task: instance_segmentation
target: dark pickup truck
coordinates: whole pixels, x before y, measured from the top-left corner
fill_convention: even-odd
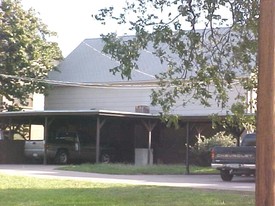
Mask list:
[[[216,168],[216,169],[220,170],[220,176],[223,181],[231,181],[234,175],[243,176],[241,175],[250,176],[255,176],[256,166],[256,133],[246,134],[243,139],[239,147],[214,147],[211,152],[212,163],[211,164],[212,168]]]
[[[34,140],[25,141],[25,146],[24,151],[26,159],[39,160],[43,160],[45,148],[47,149],[46,153],[48,161],[53,161],[58,164],[66,164],[70,162],[78,161],[85,162],[96,162],[96,143],[90,138],[86,135],[79,132],[59,132],[53,137],[49,139],[46,145],[44,140]],[[113,153],[112,149],[107,147],[100,147],[100,162],[110,162],[112,157]]]

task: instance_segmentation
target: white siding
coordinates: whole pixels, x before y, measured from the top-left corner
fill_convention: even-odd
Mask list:
[[[175,114],[179,114],[183,116],[205,116],[215,114],[225,115],[230,109],[232,104],[236,102],[236,97],[239,95],[243,95],[245,91],[244,91],[240,85],[236,84],[235,84],[233,88],[227,91],[228,96],[229,98],[225,108],[222,109],[220,104],[219,106],[215,99],[215,98],[208,100],[208,101],[211,106],[209,107],[204,106],[197,100],[195,100],[186,105],[185,107],[181,106],[181,101],[177,101],[179,102],[175,108],[176,109],[172,112]],[[212,91],[214,90],[212,87]],[[210,90],[211,92],[211,87]]]
[[[66,87],[57,87],[51,90],[49,94],[45,99],[45,108],[48,110],[77,109],[75,110],[82,109],[110,110],[125,111],[134,112],[137,105],[150,105],[150,97],[151,91],[147,89],[121,89],[99,88],[88,88]]]
[[[33,110],[44,110],[44,103],[45,99],[44,101],[44,96],[43,94],[39,94],[35,93],[33,96]]]
[[[156,113],[160,112],[160,107],[151,107],[150,105],[151,101],[150,97],[151,93],[151,89],[140,88],[124,89],[105,88],[65,87],[55,87],[53,90],[49,91],[49,95],[45,99],[45,110],[88,110],[92,109],[99,110],[107,110],[122,111],[135,112],[135,107],[139,105],[145,105],[150,106],[150,110],[151,113]],[[231,107],[230,106],[235,100],[235,98],[239,92],[242,93],[239,87],[236,87],[228,92],[230,97],[228,105],[228,108],[223,110],[218,106],[214,99],[210,102],[212,106],[208,107],[202,106],[199,101],[195,101],[190,103],[184,107],[179,102],[173,111],[173,113],[185,116],[189,116],[210,115],[214,113],[225,114],[227,109]]]

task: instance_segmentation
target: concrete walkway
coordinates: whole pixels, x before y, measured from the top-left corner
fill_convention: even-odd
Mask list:
[[[0,173],[4,174],[37,177],[44,178],[48,178],[69,179],[83,181],[88,181],[104,183],[130,184],[135,185],[151,185],[162,186],[181,187],[198,188],[211,189],[224,190],[247,191],[255,191],[255,179],[252,177],[234,177],[232,182],[223,182],[219,176],[220,175],[113,175],[92,173],[78,172],[57,170],[59,166],[55,165],[0,165]]]

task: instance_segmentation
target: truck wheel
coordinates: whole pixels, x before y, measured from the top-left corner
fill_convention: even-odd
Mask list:
[[[68,153],[66,151],[60,150],[62,151],[58,151],[58,153],[56,155],[55,162],[58,164],[67,164],[68,162]]]
[[[230,182],[232,180],[233,176],[233,174],[230,174],[229,170],[221,170],[220,173],[221,178],[223,181]]]

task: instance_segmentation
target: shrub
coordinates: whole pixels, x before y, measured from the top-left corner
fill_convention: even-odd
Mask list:
[[[202,137],[198,137],[198,140],[194,147],[191,149],[192,155],[192,163],[197,165],[204,166],[210,166],[211,162],[211,149],[216,146],[233,146],[236,144],[233,139],[233,137],[234,136],[225,134],[225,132],[220,132],[211,137],[207,138],[203,136]]]

